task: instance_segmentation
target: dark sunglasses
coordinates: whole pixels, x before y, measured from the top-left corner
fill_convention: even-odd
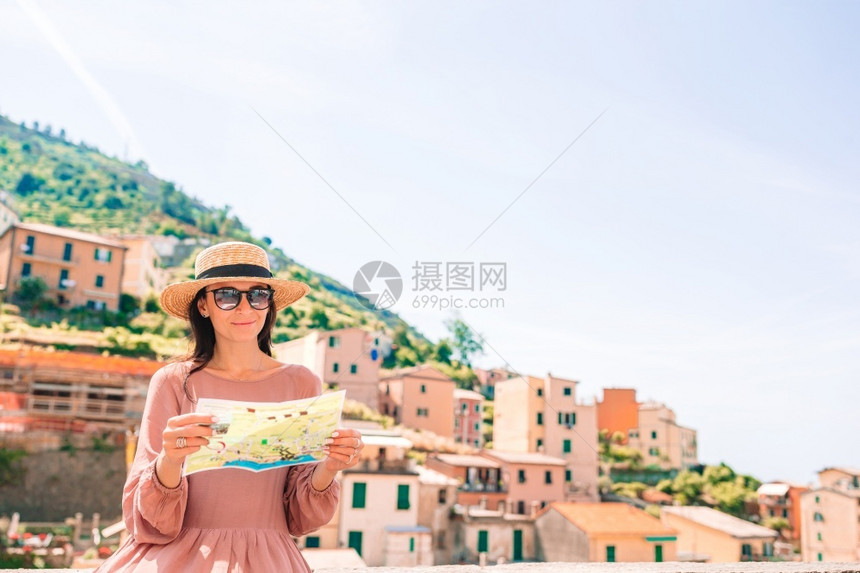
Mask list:
[[[274,290],[269,288],[253,288],[246,291],[242,291],[234,288],[225,287],[216,289],[209,291],[205,291],[213,294],[215,304],[222,310],[231,310],[235,308],[240,304],[242,295],[245,294],[248,301],[251,307],[257,310],[264,310],[268,308],[273,300]]]

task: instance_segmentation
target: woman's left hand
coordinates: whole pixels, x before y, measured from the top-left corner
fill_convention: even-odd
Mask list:
[[[337,428],[326,441],[324,450],[327,454],[324,464],[326,469],[335,472],[350,468],[358,464],[364,444],[361,438],[361,434],[358,430],[342,428]]]

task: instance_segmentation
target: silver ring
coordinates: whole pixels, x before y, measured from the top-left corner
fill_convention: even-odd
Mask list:
[[[176,445],[177,449],[182,449],[186,447],[187,445],[187,441],[185,436],[181,436],[176,439]]]

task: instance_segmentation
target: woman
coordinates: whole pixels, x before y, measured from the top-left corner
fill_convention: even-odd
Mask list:
[[[338,428],[325,443],[326,458],[318,463],[253,472],[237,468],[224,468],[182,476],[184,458],[208,444],[213,416],[195,413],[195,402],[202,397],[261,402],[278,402],[320,395],[321,380],[303,366],[282,364],[271,357],[271,333],[277,312],[304,296],[310,288],[303,283],[272,278],[265,250],[249,243],[229,242],[212,246],[199,253],[195,265],[195,280],[169,285],[161,295],[161,307],[169,314],[190,321],[192,350],[189,360],[161,368],[152,378],[141,425],[138,450],[123,493],[123,516],[130,535],[125,544],[100,567],[99,571],[139,571],[310,572],[309,568],[292,539],[323,526],[334,516],[340,492],[335,473],[357,464],[363,447],[359,431]]]

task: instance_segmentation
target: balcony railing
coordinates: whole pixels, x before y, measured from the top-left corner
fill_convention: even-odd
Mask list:
[[[497,492],[506,493],[506,489],[503,484],[475,482],[468,482],[461,484],[459,490],[466,492],[486,492],[495,493]]]

